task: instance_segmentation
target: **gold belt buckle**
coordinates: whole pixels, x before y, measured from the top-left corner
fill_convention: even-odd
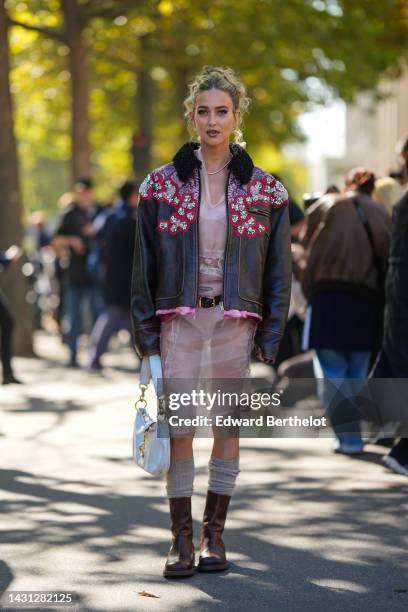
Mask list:
[[[212,300],[212,304],[208,307],[212,308],[215,308],[217,305],[215,301],[215,297],[209,297],[205,298],[208,300]],[[204,296],[199,296],[198,301],[198,307],[202,307],[202,300]],[[223,308],[223,303],[224,302],[220,301],[219,304],[221,308],[222,310]]]

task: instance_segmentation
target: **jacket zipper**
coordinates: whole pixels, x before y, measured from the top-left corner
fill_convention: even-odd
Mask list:
[[[226,289],[227,276],[226,275],[226,266],[228,254],[230,235],[230,222],[229,218],[228,197],[228,192],[229,184],[231,173],[231,171],[229,171],[226,184],[225,198],[226,206],[227,228],[227,235],[225,251],[224,255],[223,276],[223,309],[228,311],[228,307],[225,299],[227,294]]]

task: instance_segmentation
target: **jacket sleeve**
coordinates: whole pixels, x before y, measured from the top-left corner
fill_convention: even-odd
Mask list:
[[[275,360],[286,323],[290,299],[292,272],[291,248],[289,214],[289,209],[286,202],[281,208],[272,211],[271,222],[271,235],[269,241],[267,257],[265,265],[263,296],[263,318],[258,326],[255,338],[255,346],[263,359],[273,362]]]
[[[301,239],[301,245],[304,249],[304,254],[301,266],[301,272],[300,277],[303,293],[306,298],[309,298],[310,290],[313,284],[313,280],[315,275],[315,267],[319,262],[320,259],[313,256],[316,244],[318,244],[325,230],[326,223],[333,201],[333,195],[323,195],[320,199],[307,210],[305,217],[306,222],[305,231]]]
[[[157,273],[157,203],[154,198],[146,198],[142,197],[137,209],[135,243],[133,265],[131,296],[131,310],[134,342],[137,354],[140,358],[147,355],[160,354],[160,318],[155,315],[155,296]]]

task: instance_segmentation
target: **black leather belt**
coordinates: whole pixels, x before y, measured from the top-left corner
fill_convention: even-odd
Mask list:
[[[217,306],[217,305],[221,303],[222,305],[222,297],[220,294],[219,296],[211,297],[199,297],[198,300],[198,307],[205,308],[213,308]]]

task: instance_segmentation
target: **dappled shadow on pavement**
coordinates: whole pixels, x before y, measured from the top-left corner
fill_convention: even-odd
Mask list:
[[[28,434],[23,438],[27,440],[34,439],[40,439],[40,437],[58,428],[63,426],[65,421],[68,416],[77,412],[82,412],[87,410],[86,406],[73,400],[62,400],[58,402],[44,399],[45,398],[25,395],[21,404],[13,407],[6,408],[2,411],[17,414],[48,414],[54,417],[51,423],[47,423],[45,427],[40,430],[35,430],[32,434]]]
[[[79,370],[70,370],[53,361],[21,360],[26,387],[5,391],[1,444],[6,450],[0,472],[0,493],[1,539],[5,568],[0,564],[3,588],[27,584],[76,590],[82,598],[81,610],[116,610],[197,612],[210,610],[259,611],[268,610],[287,611],[404,610],[408,609],[407,578],[407,480],[384,472],[376,449],[358,458],[340,457],[330,453],[328,440],[242,440],[241,472],[228,516],[225,540],[232,568],[226,573],[208,575],[196,573],[192,578],[179,582],[165,580],[161,574],[169,543],[169,517],[163,482],[150,478],[134,466],[131,459],[131,430],[136,379],[132,374],[131,362],[104,377]],[[205,441],[199,439],[193,509],[195,519],[199,519],[203,509],[208,474]],[[140,598],[136,593],[147,590],[161,599]],[[195,545],[199,539],[200,521],[194,520]],[[315,401],[314,396],[303,393],[301,401]]]
[[[103,375],[103,371],[93,371],[83,367],[72,368],[65,365],[60,361],[48,358],[43,358],[39,359],[22,359],[17,361],[24,363],[24,370],[25,374],[24,381],[30,383],[40,382],[44,384],[56,382],[57,383],[67,383],[86,384],[91,386],[98,385]],[[137,372],[137,367],[127,367],[117,366],[118,371],[122,369],[127,372]],[[40,378],[39,375],[39,368],[40,370]]]
[[[313,610],[328,606],[334,610],[361,609],[407,610],[408,594],[403,592],[407,576],[406,544],[408,533],[406,527],[407,489],[400,481],[394,482],[391,474],[386,484],[364,481],[364,463],[355,459],[343,461],[344,473],[334,473],[328,457],[326,474],[320,466],[320,478],[316,478],[313,469],[299,471],[299,450],[295,448],[252,448],[247,443],[240,468],[245,472],[245,485],[239,486],[232,502],[225,538],[232,562],[231,571],[218,575],[196,574],[188,583],[194,587],[194,610],[228,609],[247,610],[256,606],[258,610]],[[140,559],[153,557],[152,573],[143,572],[143,584],[151,591],[163,584],[161,570],[167,547],[168,518],[166,504],[149,477],[140,479],[134,493],[124,494],[87,479],[77,481],[18,470],[0,470],[1,491],[12,495],[0,505],[1,515],[25,512],[26,525],[2,534],[3,542],[23,547],[26,542],[35,543],[39,554],[49,547],[76,546],[97,555],[98,562],[79,577],[78,585],[100,580],[106,585],[138,579],[131,564],[118,575],[116,564],[134,555],[136,565],[140,566]],[[361,482],[348,487],[349,471],[362,474]],[[324,461],[319,453],[309,449],[308,460]],[[204,492],[200,490],[193,502],[202,505]],[[193,606],[180,602],[176,610],[191,610]],[[181,583],[171,583],[170,590],[184,588]],[[111,464],[115,458],[106,456],[103,460]],[[200,524],[195,523],[196,542]],[[205,469],[196,472],[203,477]]]

